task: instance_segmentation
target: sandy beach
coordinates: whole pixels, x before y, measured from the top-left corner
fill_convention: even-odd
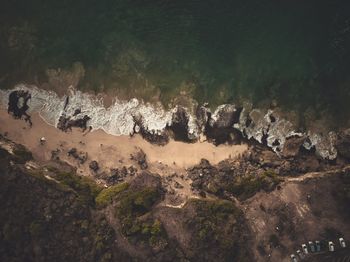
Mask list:
[[[46,161],[51,159],[51,151],[58,149],[61,151],[60,158],[68,162],[74,161],[67,156],[67,151],[72,148],[88,153],[88,161],[82,166],[78,165],[78,169],[88,170],[88,163],[93,160],[97,160],[102,168],[106,169],[135,164],[133,160],[130,159],[130,155],[142,149],[146,154],[149,165],[161,165],[183,169],[199,163],[200,159],[204,158],[215,164],[227,158],[234,158],[241,154],[247,149],[247,145],[224,145],[216,146],[208,142],[185,143],[171,140],[167,145],[163,146],[154,145],[144,140],[141,136],[137,135],[132,137],[126,136],[116,136],[110,135],[101,130],[94,131],[86,134],[82,133],[80,129],[74,129],[70,132],[63,132],[48,124],[37,114],[32,114],[32,119],[33,125],[31,128],[24,120],[16,120],[4,110],[0,110],[0,133],[6,133],[8,138],[18,143],[25,145],[33,154],[36,159],[40,161]],[[46,137],[46,142],[43,146],[39,142],[41,137]]]

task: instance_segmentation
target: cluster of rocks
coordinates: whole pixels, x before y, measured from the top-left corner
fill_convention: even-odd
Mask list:
[[[132,154],[130,155],[130,159],[136,161],[139,166],[140,166],[141,170],[144,170],[148,168],[147,160],[146,159],[146,155],[142,149],[139,150],[139,151],[134,154]]]
[[[71,131],[73,127],[81,128],[83,132],[84,131],[87,129],[87,123],[91,118],[87,115],[81,116],[83,117],[78,116],[80,111],[81,110],[77,110],[78,113],[73,115],[73,117],[67,116],[64,114],[61,115],[59,119],[57,124],[57,128],[63,131],[67,131],[69,130]]]
[[[184,175],[179,175],[179,174],[175,172],[171,174],[162,178],[162,186],[167,189],[166,190],[167,194],[172,195],[176,194],[175,193],[175,189],[182,189],[184,188],[183,184],[178,182],[179,181],[188,180],[188,178],[185,179]]]
[[[138,171],[138,169],[133,166],[129,166],[129,167],[124,166],[121,168],[112,168],[109,173],[103,172],[99,174],[97,174],[97,178],[103,180],[109,186],[111,186],[121,182],[123,182],[136,175]]]
[[[88,156],[87,152],[79,151],[75,148],[70,148],[72,149],[68,150],[67,155],[74,158],[74,159],[78,160],[80,164],[84,164],[86,161],[88,157]]]

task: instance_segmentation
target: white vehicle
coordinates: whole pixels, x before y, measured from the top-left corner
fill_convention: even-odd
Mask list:
[[[320,252],[321,250],[321,246],[320,241],[316,240],[315,242],[316,246],[316,252]]]
[[[329,250],[330,252],[334,252],[335,249],[334,244],[332,241],[329,241],[328,246],[329,246]]]
[[[301,259],[303,259],[305,256],[302,251],[301,253],[301,250],[297,250],[296,252],[300,258]]]
[[[302,244],[301,246],[304,253],[306,254],[310,253],[308,251],[308,249],[306,244]]]
[[[308,244],[310,248],[310,251],[313,253],[316,251],[314,243],[311,241],[309,241]]]
[[[344,238],[339,238],[339,242],[341,247],[344,248],[346,248],[346,244]]]
[[[295,255],[293,253],[291,256],[290,254],[291,262],[297,262],[297,259]]]

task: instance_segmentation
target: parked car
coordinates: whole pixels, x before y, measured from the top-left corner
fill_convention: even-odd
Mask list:
[[[306,254],[310,253],[308,251],[307,245],[306,244],[302,244],[302,249],[305,254]]]
[[[297,262],[297,259],[295,255],[293,254],[291,254],[290,257],[291,258],[291,262]]]
[[[301,250],[297,250],[296,252],[300,258],[300,259],[304,259],[305,257],[305,256]]]
[[[330,252],[334,252],[335,249],[334,244],[332,241],[329,241],[328,244],[329,250]]]
[[[321,245],[320,241],[316,240],[315,242],[316,248],[316,252],[320,252],[321,250]]]
[[[339,242],[341,247],[344,248],[346,248],[346,244],[344,238],[339,238]]]
[[[316,251],[314,243],[311,241],[309,241],[308,244],[311,252],[314,253]]]

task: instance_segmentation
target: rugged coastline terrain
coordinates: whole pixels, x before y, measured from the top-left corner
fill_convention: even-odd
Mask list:
[[[49,125],[37,114],[44,111],[30,109],[34,93],[27,92],[14,103],[3,97],[10,107],[0,111],[1,190],[2,206],[0,221],[1,260],[10,261],[74,261],[289,261],[290,254],[295,253],[301,244],[317,240],[322,241],[322,254],[309,254],[306,259],[321,261],[328,254],[326,245],[329,240],[336,242],[339,237],[350,238],[349,209],[350,168],[348,146],[350,138],[347,131],[339,132],[333,142],[337,158],[324,157],[314,148],[305,147],[306,136],[294,135],[284,140],[283,149],[274,151],[279,145],[268,144],[269,132],[276,122],[286,124],[286,120],[277,120],[274,113],[267,114],[268,129],[264,129],[264,122],[257,121],[253,113],[251,129],[245,129],[243,137],[233,125],[239,122],[235,106],[226,105],[210,116],[204,128],[205,136],[198,137],[195,141],[180,141],[188,134],[185,111],[172,115],[169,136],[165,143],[150,139],[155,134],[148,129],[130,136],[112,136],[101,130],[89,130],[89,118],[81,125],[77,118],[62,129]],[[84,107],[75,115],[85,115]],[[287,133],[277,132],[282,138]],[[249,138],[249,132],[255,135]],[[329,148],[322,148],[326,153]]]

